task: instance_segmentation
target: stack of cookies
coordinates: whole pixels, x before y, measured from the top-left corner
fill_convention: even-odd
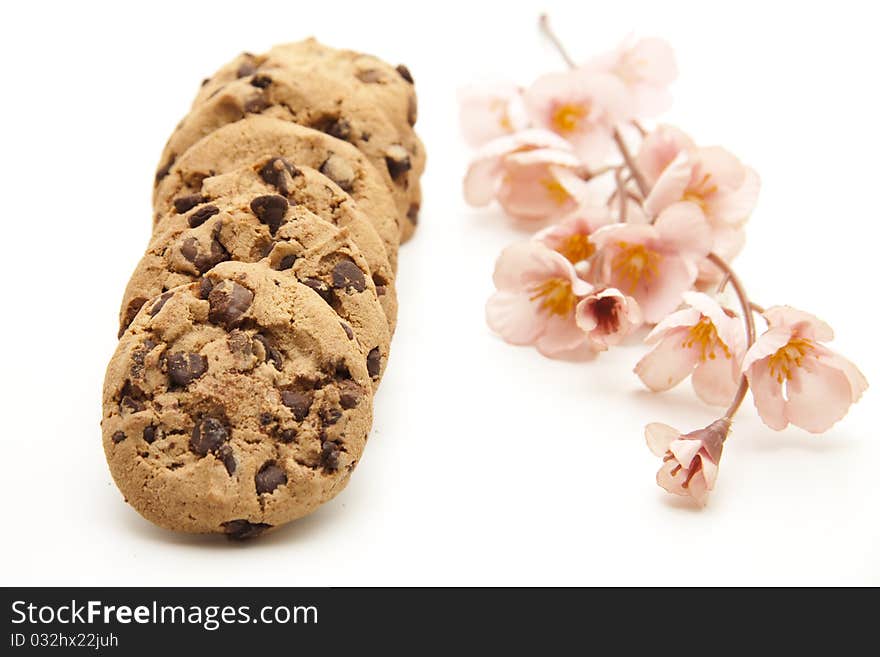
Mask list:
[[[413,130],[417,108],[412,77],[405,66],[394,67],[365,54],[330,48],[312,39],[273,48],[263,55],[242,54],[203,82],[192,108],[167,142],[155,180],[153,239],[127,286],[120,314],[120,342],[108,368],[104,386],[102,427],[106,455],[115,481],[130,504],[155,524],[179,531],[223,533],[245,539],[309,513],[343,489],[364,449],[372,419],[372,400],[386,364],[397,311],[395,280],[398,245],[410,237],[417,222],[425,150]]]

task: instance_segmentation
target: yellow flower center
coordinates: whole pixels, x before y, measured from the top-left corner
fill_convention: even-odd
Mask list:
[[[540,181],[552,201],[561,206],[565,204],[570,198],[568,191],[564,188],[560,182],[554,178],[545,178]]]
[[[692,202],[699,206],[705,213],[709,197],[718,192],[718,186],[711,183],[711,175],[707,173],[701,178],[697,184],[688,186],[682,196],[682,200]]]
[[[490,111],[498,115],[498,123],[501,128],[508,132],[513,132],[513,126],[507,111],[507,102],[501,99],[494,99],[490,104]]]
[[[595,245],[590,241],[589,236],[581,233],[576,233],[566,238],[556,249],[556,250],[574,264],[587,260],[595,253],[596,249]]]
[[[628,293],[632,294],[642,281],[649,282],[657,275],[659,263],[662,259],[662,255],[648,248],[642,244],[631,244],[620,241],[617,245],[619,250],[613,257],[611,266],[616,275],[628,285]]]
[[[690,328],[685,339],[681,344],[682,348],[690,348],[696,345],[700,350],[700,357],[701,361],[712,360],[716,359],[716,348],[720,350],[725,358],[729,359],[732,357],[728,346],[719,338],[716,327],[709,317],[702,316],[698,323]]]
[[[585,119],[588,113],[588,107],[582,104],[566,103],[556,107],[552,114],[551,123],[555,131],[561,134],[568,134],[578,130],[582,121]]]
[[[805,356],[814,351],[815,347],[814,343],[808,339],[800,338],[792,338],[787,344],[776,351],[769,359],[769,364],[770,374],[776,378],[779,383],[786,381],[791,379],[794,369],[800,367]]]
[[[530,300],[534,301],[541,300],[539,306],[540,310],[553,315],[566,316],[570,315],[573,311],[577,302],[577,298],[573,293],[570,281],[562,278],[550,278],[532,288]]]

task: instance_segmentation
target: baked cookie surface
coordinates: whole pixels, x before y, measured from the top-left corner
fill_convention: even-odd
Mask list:
[[[387,257],[384,245],[366,216],[349,195],[331,180],[316,170],[302,165],[295,166],[287,159],[269,157],[241,169],[204,178],[201,182],[198,191],[181,195],[172,200],[173,210],[155,217],[155,236],[165,231],[165,221],[179,223],[181,213],[189,216],[204,204],[211,205],[221,198],[225,208],[237,208],[245,212],[251,211],[250,205],[257,196],[277,194],[285,197],[292,206],[302,205],[322,219],[340,228],[346,228],[352,241],[367,261],[373,282],[392,334],[396,325],[397,303],[395,276]],[[133,318],[140,306],[124,306],[123,317]]]
[[[359,87],[348,84],[328,70],[303,72],[278,68],[266,73],[259,72],[230,82],[200,104],[182,121],[169,140],[160,159],[161,163],[169,162],[175,153],[183,153],[193,144],[220,127],[253,114],[276,118],[313,128],[352,144],[366,156],[383,178],[395,200],[399,223],[408,222],[417,213],[421,200],[419,180],[424,170],[425,160],[423,146],[409,126],[402,132],[397,131],[386,116]]]
[[[245,205],[222,197],[198,204],[188,212],[167,217],[162,223],[163,230],[154,236],[146,252],[129,281],[122,302],[120,335],[133,319],[131,311],[172,288],[194,282],[222,261],[259,262],[275,270],[283,272],[309,287],[337,313],[345,329],[358,344],[363,355],[370,359],[370,375],[377,385],[387,361],[390,339],[390,329],[367,262],[349,238],[347,228],[340,229],[321,219],[302,205],[291,205],[285,197],[278,194],[256,194]]]
[[[102,431],[105,452],[114,479],[128,502],[146,518],[163,527],[185,532],[224,533],[242,539],[308,514],[342,490],[363,451],[372,420],[372,393],[366,360],[341,325],[338,316],[313,290],[285,274],[260,264],[225,262],[216,266],[198,283],[177,287],[146,304],[122,337],[108,368],[104,386]]]
[[[154,207],[157,218],[172,210],[174,198],[196,194],[205,178],[257,163],[267,166],[269,160],[285,159],[295,167],[305,166],[317,169],[350,195],[370,222],[383,242],[388,260],[395,270],[399,236],[396,207],[393,197],[380,175],[361,152],[348,143],[316,130],[273,118],[253,115],[219,128],[194,144],[181,155],[176,156],[167,173],[159,179],[154,194]],[[275,176],[285,176],[280,164],[275,161],[275,168],[260,169],[264,177],[273,181]]]
[[[297,42],[279,45],[260,55],[242,53],[205,80],[193,103],[193,108],[219,93],[226,85],[235,80],[278,70],[290,71],[300,75],[320,75],[330,70],[343,79],[352,88],[356,89],[387,115],[400,134],[413,127],[417,119],[417,104],[413,76],[405,65],[393,66],[371,55],[343,49],[336,49],[310,38]],[[414,205],[401,225],[401,243],[410,238],[417,224],[419,208]]]

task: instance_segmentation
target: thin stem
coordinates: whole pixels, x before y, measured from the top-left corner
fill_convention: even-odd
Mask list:
[[[630,122],[632,123],[632,124],[637,130],[641,135],[643,137],[645,137],[648,133],[648,131],[642,126],[640,122],[634,120]]]
[[[575,68],[577,65],[551,27],[549,22],[549,18],[546,13],[542,13],[539,18],[539,25],[541,29],[547,37],[553,44],[564,60],[569,67]]]
[[[615,127],[614,134],[614,139],[627,167],[630,171],[637,185],[640,192],[645,199],[650,191],[649,185],[641,172],[636,165],[633,157],[625,143],[622,136],[619,131]]]
[[[752,310],[758,313],[763,315],[766,311],[766,309],[758,304],[753,302],[751,302],[750,306]]]
[[[746,350],[753,345],[756,335],[754,319],[751,311],[752,305],[741,281],[732,268],[721,258],[721,257],[711,252],[706,258],[725,274],[734,290],[742,308],[747,340]],[[730,421],[739,409],[746,395],[749,386],[747,377],[743,375],[734,398],[724,415],[723,419]]]
[[[618,195],[620,199],[620,211],[619,222],[625,223],[627,218],[628,196],[625,189],[620,169],[615,171],[615,179],[617,187]]]

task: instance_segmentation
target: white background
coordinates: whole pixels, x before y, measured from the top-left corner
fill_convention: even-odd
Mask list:
[[[2,112],[2,411],[0,458],[2,584],[350,585],[367,584],[880,584],[880,443],[877,430],[878,340],[878,125],[876,16],[870,3],[682,2],[479,3],[219,2],[206,3],[16,3],[5,6],[0,38],[4,76]],[[376,401],[374,431],[367,451],[347,491],[311,517],[248,544],[174,534],[155,528],[124,504],[104,463],[99,427],[102,372],[114,348],[118,302],[149,236],[151,182],[162,144],[188,107],[201,79],[241,50],[255,51],[313,34],[333,45],[365,50],[412,68],[420,98],[419,130],[429,152],[421,228],[400,254],[400,319],[388,371]],[[459,189],[468,154],[457,133],[455,89],[476,78],[502,73],[524,83],[561,63],[535,28],[540,10],[548,8],[562,36],[579,59],[612,46],[629,33],[666,37],[677,49],[681,74],[668,120],[684,126],[703,144],[724,144],[760,172],[765,186],[738,269],[757,302],[799,305],[828,320],[837,330],[836,348],[856,361],[875,386],[832,431],[819,438],[793,428],[778,434],[762,426],[748,400],[725,449],[718,485],[708,508],[698,512],[663,493],[653,482],[658,462],[643,445],[643,424],[660,420],[690,431],[714,419],[686,384],[666,395],[646,394],[630,370],[644,349],[634,344],[587,364],[552,362],[528,348],[510,348],[489,334],[482,318],[495,256],[518,237],[497,212],[466,209]]]

